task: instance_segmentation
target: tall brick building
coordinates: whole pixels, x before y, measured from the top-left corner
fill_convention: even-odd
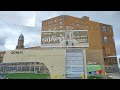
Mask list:
[[[116,69],[117,63],[116,51],[114,39],[113,36],[114,38],[113,27],[111,25],[105,24],[102,23],[89,20],[89,17],[85,16],[81,18],[71,16],[67,15],[60,15],[62,16],[58,16],[47,20],[42,21],[42,31],[51,31],[62,30],[66,30],[67,25],[72,27],[72,30],[88,30],[89,44],[89,48],[87,48],[86,52],[87,58],[86,56],[87,60],[87,63],[91,63],[94,64],[92,63],[100,64],[106,69],[114,70],[113,69],[113,68]],[[108,71],[109,73],[109,70]]]

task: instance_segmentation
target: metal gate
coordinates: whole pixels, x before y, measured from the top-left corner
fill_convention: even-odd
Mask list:
[[[66,51],[66,78],[68,78],[73,79],[71,78],[76,79],[81,79],[82,78],[82,74],[84,74],[84,62],[83,58],[84,60],[83,55],[83,49],[77,48],[67,48]]]

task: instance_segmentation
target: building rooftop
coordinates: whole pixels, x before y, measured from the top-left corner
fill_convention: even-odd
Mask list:
[[[90,20],[88,16],[84,16],[80,18],[81,17],[77,17],[69,15],[58,15],[60,16],[53,17],[42,21],[42,22],[47,21],[54,18],[58,17],[69,16],[74,18],[83,19],[88,18],[89,21],[98,23],[106,25],[110,25],[108,24],[107,24],[95,21],[91,20]]]

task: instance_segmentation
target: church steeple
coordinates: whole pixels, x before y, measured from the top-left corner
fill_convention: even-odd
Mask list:
[[[23,34],[21,34],[18,39],[18,43],[16,47],[16,49],[23,49],[24,47],[24,38]]]
[[[21,33],[22,34],[18,37],[20,38],[24,38],[23,34]]]

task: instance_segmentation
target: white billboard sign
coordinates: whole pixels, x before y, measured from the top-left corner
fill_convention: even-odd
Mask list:
[[[61,31],[42,31],[41,38],[41,46],[44,47],[89,47],[88,40],[88,30],[65,30]]]

